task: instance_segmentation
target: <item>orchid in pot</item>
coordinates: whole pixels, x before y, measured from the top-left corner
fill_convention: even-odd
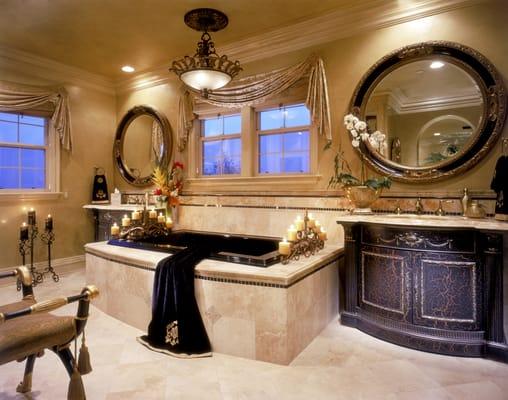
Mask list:
[[[334,187],[338,186],[344,188],[347,197],[353,205],[355,213],[367,213],[371,212],[370,205],[380,196],[382,189],[391,187],[391,180],[387,177],[367,177],[366,172],[364,154],[360,151],[361,161],[361,168],[360,177],[354,176],[342,150],[338,150],[334,159],[334,174],[329,181],[329,187]],[[344,117],[344,123],[351,136],[351,143],[353,147],[359,149],[368,142],[370,146],[378,151],[382,151],[386,144],[386,136],[379,131],[369,133],[367,123],[352,114],[349,114]]]

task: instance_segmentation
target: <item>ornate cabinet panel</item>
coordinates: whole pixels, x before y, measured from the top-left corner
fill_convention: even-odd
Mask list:
[[[479,262],[473,257],[445,254],[422,253],[415,255],[414,272],[414,299],[413,320],[415,324],[444,329],[461,330],[478,330],[483,326],[482,319],[481,270]]]
[[[408,252],[394,250],[390,249],[378,248],[371,246],[362,246],[360,260],[361,264],[359,282],[359,304],[362,309],[368,312],[373,312],[380,315],[398,320],[410,321],[411,317],[411,302],[412,304],[410,257]]]

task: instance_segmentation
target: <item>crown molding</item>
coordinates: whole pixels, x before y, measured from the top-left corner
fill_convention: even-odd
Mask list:
[[[0,45],[0,67],[4,67],[21,73],[25,73],[32,76],[57,82],[64,85],[69,84],[87,88],[113,95],[116,93],[114,81],[103,76],[86,71],[82,69],[71,66],[42,57],[31,54],[30,53]]]
[[[326,14],[250,37],[217,48],[219,54],[227,54],[230,59],[238,59],[244,64],[295,51],[371,31],[482,3],[488,0],[415,0],[411,5],[406,2],[393,1],[381,0],[372,0],[365,2],[354,2]],[[147,88],[168,82],[174,78],[168,71],[169,63],[145,71],[127,79],[116,81],[116,88],[119,93]]]

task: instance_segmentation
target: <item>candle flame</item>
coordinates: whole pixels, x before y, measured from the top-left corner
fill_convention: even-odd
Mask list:
[[[24,227],[28,226],[27,225],[26,222],[23,222],[22,225]]]

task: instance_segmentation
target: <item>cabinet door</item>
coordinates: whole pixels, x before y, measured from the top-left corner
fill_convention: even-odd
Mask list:
[[[444,329],[457,330],[482,330],[482,317],[481,313],[482,303],[480,286],[481,278],[481,270],[479,262],[472,256],[454,254],[422,253],[415,254],[414,271],[414,278],[415,285],[413,319],[415,324]]]
[[[130,211],[115,210],[111,211],[99,210],[99,220],[97,226],[98,231],[97,233],[98,241],[102,241],[109,240],[111,237],[110,232],[111,226],[115,221],[119,225],[121,225],[121,220],[123,215],[126,214],[130,215]]]
[[[412,297],[410,288],[412,287],[411,278],[410,253],[402,250],[391,249],[362,245],[360,253],[360,265],[358,281],[359,282],[358,303],[362,310],[393,319],[401,321],[411,322],[411,308]]]

